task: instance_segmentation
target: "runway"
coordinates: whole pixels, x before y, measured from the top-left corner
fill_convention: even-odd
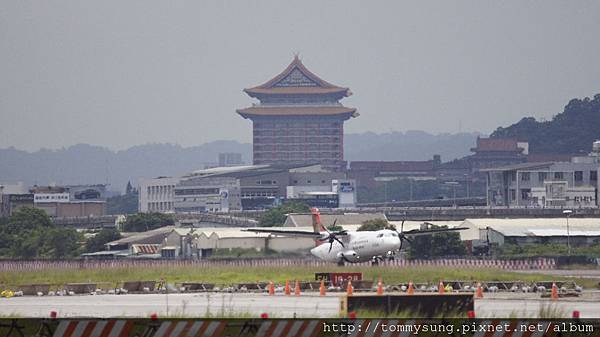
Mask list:
[[[329,294],[323,297],[313,294],[303,294],[299,296],[291,296],[242,293],[225,294],[219,293],[202,293],[188,294],[149,294],[101,295],[22,297],[15,297],[8,299],[0,299],[0,317],[14,316],[19,317],[48,317],[50,311],[57,311],[60,317],[149,317],[153,312],[162,317],[257,317],[262,313],[268,313],[270,317],[277,318],[303,317],[308,318],[338,318],[340,303],[339,294]],[[542,299],[536,294],[486,294],[486,298],[474,301],[477,318],[509,317],[513,316],[534,318],[539,316],[541,308],[548,308],[564,317],[570,317],[573,310],[579,310],[582,318],[600,318],[600,294],[587,294],[582,298],[570,298],[553,301],[549,299]]]

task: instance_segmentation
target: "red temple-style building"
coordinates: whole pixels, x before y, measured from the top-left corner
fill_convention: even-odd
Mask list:
[[[279,164],[283,165],[319,163],[326,169],[334,171],[344,170],[346,166],[343,156],[343,123],[350,118],[359,116],[355,109],[344,106],[338,101],[353,94],[348,88],[336,86],[323,80],[308,70],[296,56],[289,66],[282,72],[264,84],[243,90],[251,97],[258,99],[260,103],[236,111],[243,117],[253,121],[253,164]]]

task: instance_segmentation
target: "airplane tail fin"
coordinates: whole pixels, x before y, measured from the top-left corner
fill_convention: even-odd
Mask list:
[[[312,224],[314,232],[319,233],[325,231],[325,229],[322,223],[321,222],[320,213],[318,208],[311,208],[312,220]]]
[[[320,213],[318,208],[311,208],[312,220],[313,231],[317,233],[320,233],[325,231],[325,229],[321,222]],[[315,246],[319,246],[324,242],[318,239],[315,239]]]

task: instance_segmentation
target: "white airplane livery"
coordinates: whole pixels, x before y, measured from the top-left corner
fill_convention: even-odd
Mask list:
[[[404,232],[402,227],[400,232],[390,229],[386,229],[374,231],[329,231],[321,223],[319,210],[314,207],[311,211],[314,231],[305,231],[264,228],[257,228],[245,229],[245,231],[295,237],[309,237],[315,239],[316,247],[310,250],[311,254],[322,260],[340,264],[366,262],[370,261],[375,264],[384,259],[393,259],[402,248],[404,241],[412,242],[411,237],[421,235],[431,235],[437,233],[455,231],[466,229],[461,227],[436,229],[412,230]],[[333,225],[337,224],[335,220]]]

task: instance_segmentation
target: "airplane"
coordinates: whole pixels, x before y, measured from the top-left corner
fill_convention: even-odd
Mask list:
[[[411,243],[414,236],[427,235],[446,232],[452,232],[467,229],[466,227],[447,228],[403,231],[404,220],[399,231],[388,229],[373,231],[349,231],[345,230],[335,231],[329,231],[321,222],[318,208],[311,208],[313,231],[290,230],[267,228],[250,228],[242,230],[257,233],[266,233],[283,236],[313,238],[317,245],[310,250],[311,254],[318,258],[328,262],[332,262],[342,266],[346,263],[358,263],[371,261],[374,266],[385,259],[393,260],[397,252],[401,251],[404,241]],[[337,218],[332,225],[336,226]]]

